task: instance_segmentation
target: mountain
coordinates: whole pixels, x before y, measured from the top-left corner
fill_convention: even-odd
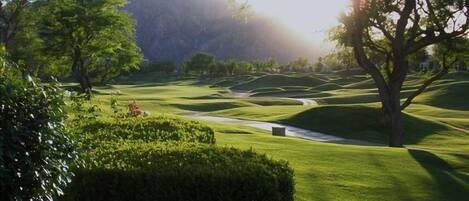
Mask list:
[[[233,18],[226,0],[132,0],[126,8],[137,22],[137,41],[146,58],[150,60],[174,60],[180,62],[190,57],[194,52],[203,51],[213,53],[219,59],[235,58],[245,60],[250,60],[274,57],[283,64],[300,56],[315,58],[315,51],[296,35],[290,32],[273,20],[262,16],[254,16],[247,21]]]

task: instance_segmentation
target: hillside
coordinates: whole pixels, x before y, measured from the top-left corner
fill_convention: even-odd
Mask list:
[[[233,18],[225,0],[199,0],[195,1],[179,0],[136,0],[130,2],[127,9],[137,21],[137,37],[138,43],[146,58],[152,60],[175,60],[180,62],[187,58],[193,53],[199,51],[204,51],[213,53],[220,59],[236,58],[246,60],[273,57],[284,63],[302,55],[313,59],[315,55],[313,49],[309,47],[294,34],[290,33],[270,19],[258,16],[251,18],[248,23]]]

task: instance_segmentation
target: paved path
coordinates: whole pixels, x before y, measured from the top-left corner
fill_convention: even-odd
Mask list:
[[[328,135],[308,130],[286,125],[274,123],[255,121],[243,120],[231,118],[210,116],[201,113],[193,112],[191,113],[182,114],[182,115],[198,120],[239,125],[256,128],[268,131],[272,131],[272,127],[285,127],[287,130],[287,136],[300,138],[308,140],[340,144],[362,145],[371,146],[382,146],[382,145],[364,141],[358,140],[347,139],[330,135]],[[285,98],[288,99],[293,100],[301,102],[305,106],[319,106],[318,102],[314,100],[310,99],[290,98]],[[229,96],[236,98],[250,98],[250,93],[239,91],[232,91],[231,89]]]
[[[339,137],[324,134],[286,125],[274,123],[255,121],[242,120],[238,119],[221,117],[209,116],[199,113],[188,113],[182,115],[193,119],[200,120],[222,123],[232,124],[239,125],[256,128],[268,131],[272,131],[272,127],[285,127],[287,130],[287,136],[300,138],[308,140],[323,142],[341,144],[361,145],[372,146],[380,146],[382,145],[364,141],[347,139]]]
[[[319,106],[318,102],[314,100],[310,99],[302,99],[292,98],[288,98],[288,99],[297,101],[302,102],[304,106]]]

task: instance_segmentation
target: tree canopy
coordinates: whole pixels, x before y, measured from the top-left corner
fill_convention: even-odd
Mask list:
[[[339,33],[336,38],[339,43],[353,48],[357,62],[373,79],[376,83],[387,122],[391,125],[390,146],[402,147],[404,140],[404,129],[402,121],[402,111],[412,103],[413,99],[421,93],[433,82],[448,72],[446,67],[422,84],[420,88],[408,97],[406,101],[400,103],[403,97],[401,93],[402,87],[409,71],[409,60],[410,56],[432,45],[455,39],[464,37],[468,34],[469,24],[469,1],[461,0],[352,0],[352,9],[341,17],[342,24],[339,28]],[[371,58],[372,53],[382,55],[387,59],[385,65],[377,65]]]
[[[103,81],[111,79],[119,75],[121,71],[126,71],[138,67],[142,59],[141,53],[135,42],[135,37],[134,22],[126,12],[122,11],[122,7],[127,3],[123,0],[50,0],[43,9],[43,18],[41,30],[41,36],[47,45],[44,50],[50,55],[58,59],[64,59],[71,68],[72,75],[80,84],[82,92],[90,93],[93,81]]]

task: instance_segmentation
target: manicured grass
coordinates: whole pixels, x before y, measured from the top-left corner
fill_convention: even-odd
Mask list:
[[[300,77],[296,77],[284,75],[268,75],[237,85],[231,88],[238,90],[251,90],[259,88],[276,87],[297,86],[301,86],[312,87],[327,83],[323,80],[315,77],[308,76]]]
[[[465,94],[463,84],[460,89],[458,82],[464,82],[465,77],[458,74],[451,74],[447,79],[439,82],[420,97],[405,111],[406,141],[409,149],[394,149],[383,147],[368,147],[320,143],[297,139],[273,137],[268,133],[254,129],[233,125],[213,123],[208,123],[216,132],[217,145],[247,149],[253,148],[257,152],[267,154],[275,159],[288,160],[295,171],[296,193],[296,200],[302,201],[319,200],[442,200],[454,201],[466,200],[469,193],[469,112],[465,107],[466,103],[460,94]],[[344,137],[386,143],[387,130],[380,125],[379,105],[375,89],[367,80],[366,76],[350,75],[346,79],[336,75],[323,75],[322,81],[328,77],[336,84],[349,87],[341,89],[333,89],[319,95],[310,95],[324,105],[319,107],[307,107],[293,104],[291,100],[279,98],[257,98],[253,99],[226,97],[226,89],[214,87],[190,80],[138,85],[117,85],[110,88],[98,88],[101,94],[94,100],[105,108],[109,105],[110,92],[119,90],[121,95],[115,96],[123,107],[129,100],[136,100],[143,110],[155,113],[178,113],[194,111],[207,111],[211,115],[227,116],[262,121],[281,122],[330,134]],[[418,76],[414,76],[406,85],[406,89],[413,90],[420,81]],[[281,82],[279,86],[252,86],[253,90],[269,87],[304,86]],[[453,87],[457,89],[449,94],[439,93]],[[361,81],[365,82],[351,85]]]
[[[314,107],[313,108],[292,106],[288,107],[272,106],[274,107],[249,107],[215,112],[213,115],[224,116],[254,120],[260,120],[274,122],[279,122],[328,134],[342,137],[350,139],[357,139],[386,144],[388,139],[389,131],[381,122],[381,113],[377,104],[368,106],[358,105],[342,105]],[[468,121],[462,120],[452,120],[445,119],[446,123],[440,119],[427,116],[414,115],[409,113],[404,115],[404,121],[406,132],[406,145],[422,148],[469,153],[469,132],[463,129],[467,126]],[[451,123],[456,124],[452,127]]]
[[[469,157],[443,154],[437,154],[425,151],[402,149],[380,148],[318,143],[299,139],[274,137],[267,133],[251,129],[228,126],[221,124],[210,124],[216,131],[217,145],[247,149],[253,148],[256,152],[265,153],[274,158],[288,160],[295,172],[296,192],[296,201],[303,201],[342,200],[346,201],[361,200],[380,200],[384,201],[407,200],[437,200],[462,201],[466,199],[469,191]]]

